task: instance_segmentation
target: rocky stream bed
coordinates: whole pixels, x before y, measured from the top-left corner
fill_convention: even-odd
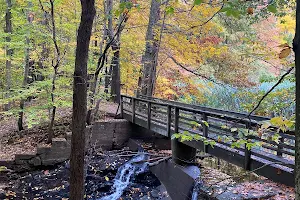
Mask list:
[[[88,162],[85,188],[86,192],[85,199],[102,200],[119,200],[139,199],[143,200],[150,199],[156,200],[161,199],[165,200],[170,199],[164,187],[156,177],[149,171],[146,162],[140,162],[148,158],[144,153],[136,156],[130,157],[107,156],[101,155],[94,155],[90,157]],[[8,185],[0,194],[0,199],[8,199],[12,200],[31,199],[35,200],[42,199],[52,200],[63,199],[68,199],[69,187],[69,161],[49,169],[42,169],[35,171],[19,174],[11,172],[7,172],[7,177],[9,181]],[[107,152],[108,155],[113,152]]]

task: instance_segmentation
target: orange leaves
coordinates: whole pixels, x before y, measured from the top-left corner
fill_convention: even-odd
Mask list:
[[[252,15],[253,15],[254,11],[255,10],[251,7],[248,7],[247,10],[247,14]]]
[[[279,54],[279,59],[283,59],[289,56],[291,52],[291,47],[286,43],[284,44],[277,46],[283,48]]]
[[[289,47],[290,48],[286,48],[282,49],[279,55],[279,59],[281,59],[285,58],[289,56],[291,52],[291,48]]]

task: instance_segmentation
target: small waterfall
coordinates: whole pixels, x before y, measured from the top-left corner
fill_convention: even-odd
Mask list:
[[[141,153],[141,155],[136,156],[127,162],[118,169],[117,174],[114,180],[114,183],[112,187],[114,191],[113,193],[107,196],[103,197],[97,200],[115,200],[119,199],[122,195],[124,190],[127,188],[130,183],[131,178],[135,175],[145,172],[147,168],[147,164],[146,162],[138,163],[140,161],[149,159],[147,155]]]
[[[200,187],[202,187],[203,183],[200,179],[198,180],[197,180],[193,189],[192,194],[192,199],[190,200],[198,200],[198,198]]]

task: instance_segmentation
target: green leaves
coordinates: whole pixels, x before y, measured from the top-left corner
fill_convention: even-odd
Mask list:
[[[199,5],[204,2],[202,1],[204,0],[194,0],[194,5]]]
[[[211,145],[213,147],[216,143],[216,141],[209,139],[206,138],[198,134],[193,134],[187,131],[183,131],[182,133],[176,133],[171,136],[172,141],[174,139],[180,139],[181,142],[188,141],[204,141],[202,142],[206,145]]]
[[[220,10],[222,11],[219,12],[225,12],[226,16],[230,17],[231,16],[237,18],[239,18],[241,14],[240,11],[233,7],[229,6],[230,7],[226,7]]]
[[[120,16],[122,13],[127,12],[133,7],[133,3],[131,2],[122,2],[124,3],[120,3],[119,7],[117,10],[116,9],[114,13],[116,16]]]
[[[207,121],[202,120],[202,123],[207,127],[209,127],[209,125]]]
[[[267,6],[267,10],[272,13],[277,13],[277,8],[275,4],[271,4]]]
[[[175,11],[173,7],[172,6],[168,6],[165,11],[167,15],[174,14],[174,10]]]

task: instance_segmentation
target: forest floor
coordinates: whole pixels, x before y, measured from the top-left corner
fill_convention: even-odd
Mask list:
[[[11,117],[0,121],[0,160],[13,160],[15,154],[31,154],[35,153],[36,147],[39,145],[46,145],[45,141],[47,140],[48,127],[48,123],[42,123],[41,125],[32,127],[33,128],[26,129],[22,131],[17,131],[17,122],[16,118]],[[65,108],[67,109],[58,109],[57,114],[57,119],[55,123],[54,130],[55,137],[64,137],[66,132],[70,132],[71,114],[71,109]]]
[[[34,154],[37,146],[46,145],[47,136],[48,132],[48,122],[42,122],[41,125],[37,125],[31,128],[21,131],[17,131],[17,120],[15,117],[3,118],[5,119],[0,120],[0,160],[13,160],[15,154]],[[65,133],[71,131],[72,108],[61,108],[56,110],[56,117],[54,129],[54,133],[55,137],[65,137]],[[97,120],[105,119],[108,120],[114,117],[118,112],[118,104],[111,103],[107,102],[102,102],[104,103],[100,103],[99,110],[97,117]]]
[[[221,199],[245,199],[252,200],[256,199],[260,200],[264,199],[275,200],[291,200],[295,199],[295,193],[294,188],[286,186],[282,184],[276,183],[261,176],[259,176],[253,173],[246,172],[241,168],[231,164],[224,161],[219,162],[218,164],[216,163],[217,159],[215,158],[209,158],[198,161],[201,166],[201,180],[203,181],[204,187],[208,192],[211,196],[218,197]]]

